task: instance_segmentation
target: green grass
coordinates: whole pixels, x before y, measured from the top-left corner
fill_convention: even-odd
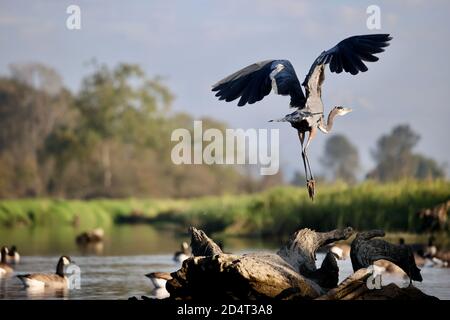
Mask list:
[[[308,227],[320,230],[328,230],[349,225],[358,229],[382,228],[387,231],[402,232],[414,232],[418,230],[420,222],[416,214],[420,209],[431,207],[450,199],[450,181],[439,181],[404,181],[386,184],[367,182],[351,187],[344,184],[318,185],[316,197],[313,203],[308,199],[306,189],[286,186],[272,189],[259,194],[247,195],[229,195],[218,197],[205,197],[187,200],[153,199],[130,199],[110,200],[104,199],[84,201],[76,200],[34,199],[0,200],[0,225],[6,226],[25,225],[44,225],[71,224],[76,220],[84,227],[105,226],[112,224],[119,215],[128,215],[135,211],[149,217],[154,217],[156,221],[167,221],[174,222],[184,228],[191,224],[211,232],[222,232],[235,235],[285,235],[300,227]]]

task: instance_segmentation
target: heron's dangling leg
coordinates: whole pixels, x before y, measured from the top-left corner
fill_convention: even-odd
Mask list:
[[[308,174],[306,164],[305,154],[304,151],[303,144],[305,136],[305,133],[300,131],[298,131],[298,136],[300,141],[302,152],[302,158],[304,166],[305,176],[306,182],[308,182]]]
[[[305,146],[303,144],[305,136],[305,133],[303,132],[298,131],[298,134],[302,149],[302,156],[305,172],[306,183],[309,196],[312,200],[314,199],[315,191],[315,180],[314,180],[310,166],[308,157],[306,152],[309,145],[311,141],[314,137],[317,131],[312,128],[308,137],[308,139]],[[308,175],[308,170],[309,172],[309,178]]]
[[[317,128],[316,127],[312,127],[309,133],[308,139],[306,143],[304,150],[303,148],[303,153],[307,163],[310,174],[311,179],[307,179],[307,187],[309,196],[313,201],[315,194],[315,182],[310,165],[309,160],[307,153],[307,149],[310,143],[315,136],[317,132]]]
[[[309,159],[307,153],[307,148],[308,148],[310,143],[317,133],[317,129],[316,127],[312,127],[309,133],[309,134],[305,147],[303,151],[305,156],[308,168],[310,174],[311,180],[314,180],[313,174],[311,169]]]

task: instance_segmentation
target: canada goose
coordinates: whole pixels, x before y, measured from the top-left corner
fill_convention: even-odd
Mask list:
[[[155,288],[165,288],[166,283],[167,281],[172,279],[170,273],[164,272],[154,272],[150,273],[145,275],[145,276],[150,279],[152,283]]]
[[[429,236],[427,244],[421,243],[406,244],[404,239],[402,238],[399,239],[399,244],[405,244],[412,248],[413,253],[414,253],[422,257],[432,257],[437,253],[437,249],[434,243],[435,238],[433,237],[435,236]]]
[[[439,249],[433,258],[436,258],[443,262],[443,266],[449,266],[450,262],[450,250],[440,250]]]
[[[448,262],[440,259],[436,257],[432,257],[434,258],[426,258],[426,260],[424,266],[425,267],[433,267],[444,268],[448,266]]]
[[[427,244],[419,243],[410,244],[406,244],[404,239],[402,238],[399,239],[399,244],[404,245],[408,245],[412,250],[414,254],[415,261],[417,266],[433,267],[437,266],[441,267],[445,265],[441,258],[436,259],[438,252],[437,248],[434,244],[434,240],[435,240],[434,236],[429,236]]]
[[[190,255],[188,243],[184,242],[181,245],[181,251],[179,251],[175,252],[173,259],[175,261],[180,263],[187,259]]]
[[[13,264],[18,264],[20,261],[20,255],[17,250],[17,248],[14,244],[10,249],[7,255],[6,259],[8,263]]]
[[[97,228],[93,230],[81,233],[81,234],[76,237],[76,243],[79,245],[86,245],[91,243],[95,243],[102,242],[104,238],[104,230],[101,228]]]
[[[65,267],[72,263],[71,258],[67,256],[61,256],[59,260],[57,265],[55,274],[48,274],[38,273],[22,275],[16,276],[21,280],[25,287],[35,288],[39,288],[41,289],[45,288],[64,289],[68,288],[68,279],[65,274]]]
[[[150,279],[154,287],[151,292],[151,295],[158,299],[162,299],[166,298],[170,296],[170,294],[166,289],[166,285],[167,281],[172,279],[170,273],[164,272],[155,272],[144,275]]]
[[[0,278],[10,275],[14,272],[13,268],[7,264],[7,262],[8,248],[5,246],[3,246],[1,250],[1,254],[0,271]]]

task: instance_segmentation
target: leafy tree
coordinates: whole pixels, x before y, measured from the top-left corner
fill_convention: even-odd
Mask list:
[[[330,173],[334,179],[339,179],[347,182],[348,183],[355,183],[357,179],[356,174],[360,167],[358,151],[356,147],[343,135],[332,135],[326,142],[323,156],[320,161],[326,172]]]
[[[248,191],[247,186],[255,186],[250,189],[256,191],[280,182],[281,176],[275,179],[258,180],[252,177],[246,177],[234,166],[216,166],[200,165],[178,166],[172,163],[170,137],[172,130],[182,127],[192,129],[193,119],[189,114],[172,112],[170,108],[173,98],[172,94],[159,78],[148,78],[139,66],[130,64],[120,64],[113,68],[94,63],[94,70],[84,78],[79,93],[73,94],[64,88],[61,78],[53,69],[40,65],[16,65],[11,68],[11,76],[0,78],[0,197],[58,196],[76,198],[145,196],[187,197]],[[226,127],[224,123],[211,119],[202,119],[204,128],[217,128],[224,133]]]
[[[399,125],[394,127],[390,134],[384,135],[378,139],[376,149],[371,153],[377,164],[372,171],[368,173],[367,177],[383,181],[388,181],[411,177],[419,179],[430,178],[436,178],[445,176],[445,172],[443,168],[438,165],[435,161],[422,155],[413,153],[413,149],[420,139],[420,136],[407,125]]]
[[[22,66],[16,65],[11,66],[11,77],[0,79],[0,160],[7,168],[8,176],[12,175],[15,178],[9,179],[0,177],[3,187],[0,194],[32,195],[38,195],[45,192],[45,186],[49,177],[49,168],[43,164],[43,149],[45,139],[58,123],[63,122],[68,115],[68,109],[72,98],[70,93],[63,88],[60,76],[52,69],[39,64],[27,64]]]
[[[161,85],[160,80],[148,79],[140,67],[136,65],[126,64],[121,64],[112,70],[104,65],[95,65],[95,72],[83,80],[81,90],[76,101],[76,107],[83,120],[83,132],[90,134],[99,141],[95,144],[99,151],[99,162],[102,168],[103,188],[107,189],[111,188],[113,175],[111,153],[112,144],[114,140],[131,145],[145,147],[160,147],[161,142],[159,129],[163,121],[161,111],[166,111],[172,100],[172,96],[168,89]]]

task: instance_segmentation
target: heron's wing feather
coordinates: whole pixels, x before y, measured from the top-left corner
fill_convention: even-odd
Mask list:
[[[217,91],[216,96],[221,100],[232,101],[240,97],[238,106],[242,106],[247,103],[252,104],[261,100],[270,93],[273,88],[276,94],[285,95],[290,95],[291,99],[290,105],[294,107],[304,106],[305,98],[301,86],[294,69],[291,63],[287,60],[266,60],[248,66],[232,74],[213,85],[212,91]]]
[[[344,39],[331,49],[322,52],[316,59],[312,65],[302,85],[307,89],[307,96],[313,94],[320,97],[321,93],[321,87],[324,77],[324,65],[329,64],[330,72],[340,73],[343,71],[348,72],[353,75],[369,70],[363,61],[374,62],[379,60],[374,54],[381,53],[389,44],[388,42],[393,38],[388,34],[373,34],[371,35],[362,35],[354,36]]]

